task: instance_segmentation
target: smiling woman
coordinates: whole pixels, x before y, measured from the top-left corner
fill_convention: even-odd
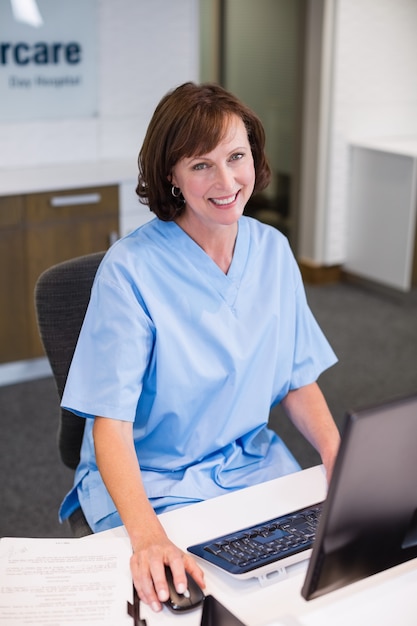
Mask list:
[[[139,157],[139,182],[137,192],[142,202],[148,204],[151,210],[161,219],[170,220],[179,216],[185,210],[183,194],[174,198],[171,192],[173,169],[183,159],[193,160],[193,165],[200,169],[206,166],[202,157],[207,156],[227,138],[232,143],[232,135],[239,129],[241,141],[229,146],[231,162],[239,159],[239,154],[245,147],[246,159],[252,158],[255,172],[254,190],[259,191],[265,188],[270,181],[270,169],[265,153],[265,133],[262,125],[255,113],[231,94],[218,85],[212,84],[197,86],[192,83],[186,83],[163,98],[156,109],[148,129]],[[233,155],[233,148],[238,151]]]
[[[224,120],[225,130],[224,137],[213,151],[201,156],[181,159],[172,170],[171,181],[181,192],[184,199],[184,210],[177,219],[177,223],[211,256],[208,245],[219,226],[236,225],[253,191],[255,183],[255,169],[246,129],[241,119],[234,115]],[[236,232],[233,228],[229,252],[230,266]],[[226,272],[229,266],[224,268]]]
[[[76,471],[74,486],[61,507],[62,518],[80,514],[80,506],[93,532],[124,524],[133,546],[131,568],[134,584],[141,599],[157,611],[169,595],[164,565],[169,565],[178,594],[186,590],[186,571],[203,587],[203,573],[192,556],[181,551],[166,535],[157,514],[299,470],[299,465],[281,439],[267,425],[271,406],[280,403],[294,424],[317,449],[330,477],[340,438],[316,380],[336,359],[307,305],[299,270],[285,237],[278,230],[241,214],[253,191],[265,188],[271,173],[264,151],[265,135],[258,117],[232,94],[217,85],[186,83],[165,96],[157,107],[149,125],[139,157],[138,195],[157,217],[112,245],[98,270],[62,400],[63,406],[86,419],[80,463]]]

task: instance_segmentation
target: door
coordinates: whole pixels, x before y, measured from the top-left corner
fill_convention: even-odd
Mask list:
[[[266,191],[252,198],[245,212],[280,229],[290,238],[293,249],[296,245],[297,223],[297,203],[299,183],[301,132],[301,112],[303,73],[303,50],[305,19],[305,0],[209,0],[201,0],[201,80],[215,80],[237,95],[258,114],[265,128],[267,139],[267,151],[273,173],[271,184]]]

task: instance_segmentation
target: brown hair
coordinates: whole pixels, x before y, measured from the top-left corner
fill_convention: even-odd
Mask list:
[[[227,129],[226,119],[232,115],[240,117],[245,125],[254,161],[255,173],[255,184],[254,191],[261,191],[270,183],[271,171],[265,153],[265,133],[261,122],[255,113],[232,94],[217,84],[207,83],[199,85],[189,82],[178,87],[164,96],[157,106],[151,120],[138,158],[139,174],[136,192],[142,204],[148,204],[151,211],[164,221],[171,221],[185,210],[183,197],[175,198],[171,192],[170,175],[175,164],[183,158],[206,154],[214,149],[222,139]]]

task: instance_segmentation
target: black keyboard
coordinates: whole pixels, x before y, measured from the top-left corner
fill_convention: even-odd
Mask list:
[[[267,565],[286,559],[295,555],[301,555],[299,559],[293,561],[302,560],[302,554],[306,550],[311,550],[322,509],[323,503],[321,502],[253,526],[242,529],[236,532],[212,539],[203,543],[188,547],[190,552],[218,566],[232,574],[239,575],[247,573]]]

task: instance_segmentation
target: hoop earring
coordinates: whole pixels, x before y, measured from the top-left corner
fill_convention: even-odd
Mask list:
[[[181,191],[179,187],[175,187],[173,184],[171,191],[173,197],[175,198],[179,198],[181,195]]]

